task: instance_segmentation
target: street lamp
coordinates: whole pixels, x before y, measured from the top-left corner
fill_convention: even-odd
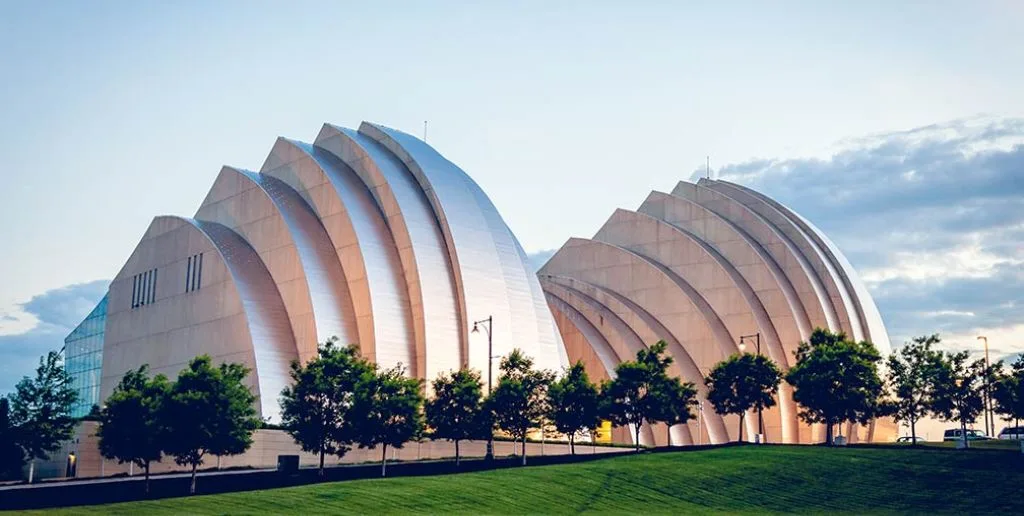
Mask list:
[[[704,404],[703,400],[698,400],[698,434],[699,436],[698,445],[703,445],[703,434],[702,421],[704,410]]]
[[[479,327],[484,325],[488,339],[488,350],[487,391],[489,397],[492,390],[492,376],[493,348],[493,336],[492,332],[493,322],[493,316],[490,316],[485,319],[480,320],[473,323],[472,333],[479,333]],[[488,460],[493,460],[493,428],[488,435],[485,457]]]
[[[992,413],[991,400],[991,386],[989,382],[989,366],[990,368],[988,345],[988,340],[986,336],[978,336],[976,340],[981,340],[984,342],[985,364],[986,368],[985,381],[984,411],[983,415],[985,423],[986,435],[992,436],[995,432],[994,414]],[[990,416],[991,418],[991,426],[990,423]]]
[[[746,353],[746,345],[745,341],[752,338],[755,342],[756,348],[756,353],[759,357],[761,354],[761,347],[760,332],[753,334],[740,336],[740,340],[738,346],[741,353]],[[760,444],[763,439],[764,434],[763,431],[763,417],[760,405],[758,408],[758,443]]]

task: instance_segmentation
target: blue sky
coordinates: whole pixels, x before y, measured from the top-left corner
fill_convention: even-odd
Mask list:
[[[470,173],[491,197],[526,249],[541,256],[574,235],[590,236],[616,207],[635,208],[652,188],[665,191],[703,167],[707,155],[716,174],[762,189],[808,217],[830,234],[864,275],[897,342],[912,335],[941,330],[953,346],[974,345],[973,335],[984,330],[1005,354],[1024,349],[1023,219],[1024,143],[1024,4],[1013,0],[870,2],[513,2],[500,6],[493,2],[2,2],[0,10],[0,246],[0,391],[5,390],[92,308],[155,214],[193,214],[222,164],[258,168],[278,135],[310,141],[324,122],[353,126],[367,119],[419,134],[428,119],[428,141]]]

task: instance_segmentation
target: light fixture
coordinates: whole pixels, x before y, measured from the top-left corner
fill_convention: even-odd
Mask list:
[[[741,353],[745,353],[746,348],[746,344],[741,339],[741,341],[738,345],[739,350]]]
[[[479,333],[479,330],[478,325],[475,321],[472,329],[471,332],[472,333]]]

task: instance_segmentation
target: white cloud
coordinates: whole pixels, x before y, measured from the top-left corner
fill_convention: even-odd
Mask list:
[[[968,347],[975,344],[965,337],[987,332],[1005,339],[1000,352],[1023,351],[1024,299],[1024,119],[984,116],[929,125],[904,131],[881,133],[840,141],[831,154],[824,156],[754,161],[725,166],[716,175],[760,190],[798,211],[828,234],[855,266],[875,298],[894,343],[898,344],[913,336],[938,332],[950,337],[949,342]]]
[[[109,282],[104,279],[93,282],[71,285],[51,290],[35,296],[26,302],[0,313],[0,389],[0,393],[10,390],[21,377],[30,373],[37,363],[39,357],[47,352],[62,349],[63,340],[92,309],[106,293]]]

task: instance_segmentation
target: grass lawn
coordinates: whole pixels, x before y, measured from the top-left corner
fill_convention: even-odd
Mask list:
[[[872,513],[1024,513],[1024,457],[1015,452],[983,451],[965,452],[944,449],[866,448],[825,449],[817,447],[747,446],[694,452],[650,453],[578,464],[521,468],[445,476],[364,480],[269,490],[66,509],[66,514],[94,514],[385,513],[425,513],[520,514],[588,512],[621,513]]]
[[[1003,440],[994,439],[990,440],[969,441],[969,447],[980,449],[991,449],[1015,451],[1020,451],[1020,442],[1015,440]],[[955,441],[942,441],[940,442],[931,442],[921,443],[922,445],[927,446],[947,448],[955,448],[958,443]]]

